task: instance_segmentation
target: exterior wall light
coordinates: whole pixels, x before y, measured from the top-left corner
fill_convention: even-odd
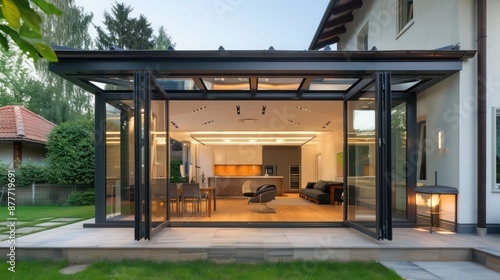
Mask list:
[[[444,131],[439,131],[438,134],[438,149],[444,149],[445,145],[445,135]]]

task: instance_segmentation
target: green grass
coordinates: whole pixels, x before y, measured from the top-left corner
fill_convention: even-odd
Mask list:
[[[303,261],[253,264],[231,263],[216,263],[204,260],[177,262],[126,261],[118,262],[103,261],[94,263],[83,271],[72,275],[61,275],[58,270],[67,266],[67,262],[27,261],[20,260],[16,263],[15,274],[7,271],[8,265],[4,261],[0,265],[0,275],[6,275],[1,279],[127,279],[212,279],[235,279],[239,280],[268,279],[369,279],[375,280],[380,279],[388,280],[393,279],[402,279],[395,272],[378,263],[372,262],[338,262],[316,261]]]
[[[25,227],[31,227],[41,223],[51,221],[43,218],[73,218],[78,219],[71,222],[65,222],[59,226],[95,217],[94,206],[16,206],[14,216],[11,216],[7,207],[3,205],[0,209],[0,221],[7,221],[7,218],[11,218],[13,217],[17,218],[17,222],[25,222],[16,224],[17,229]],[[7,227],[0,227],[0,233],[9,231]],[[56,225],[51,227],[46,227],[39,229],[42,230],[57,227]],[[20,232],[17,236],[22,236]]]

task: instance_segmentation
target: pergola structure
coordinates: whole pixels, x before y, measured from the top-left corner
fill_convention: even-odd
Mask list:
[[[135,239],[149,239],[162,227],[171,225],[168,212],[159,220],[153,220],[151,210],[158,193],[153,195],[150,146],[152,135],[151,102],[158,100],[165,102],[164,131],[168,137],[171,125],[168,116],[168,102],[174,100],[336,100],[344,102],[344,154],[347,155],[353,109],[370,106],[376,117],[373,121],[376,128],[372,136],[377,148],[375,212],[369,221],[357,219],[349,202],[344,205],[344,223],[360,230],[378,239],[391,239],[391,217],[390,198],[391,177],[384,174],[389,174],[391,169],[390,154],[391,149],[390,134],[391,104],[406,102],[406,132],[407,175],[406,179],[408,204],[407,221],[415,222],[414,188],[416,184],[415,159],[409,155],[415,154],[416,130],[416,95],[420,93],[461,70],[463,61],[474,56],[474,51],[451,50],[411,51],[283,51],[273,50],[251,51],[179,51],[175,50],[159,51],[118,50],[97,51],[55,48],[59,62],[49,64],[49,70],[95,95],[96,163],[96,226],[135,225]],[[134,158],[133,167],[123,165],[120,172],[122,189],[133,185],[134,191],[134,222],[121,221],[116,223],[106,219],[106,142],[106,103],[112,104],[121,110],[119,119],[122,128],[118,133],[122,157]],[[348,197],[356,194],[350,191],[348,177],[344,176],[344,190]],[[348,164],[348,156],[344,156],[344,167]],[[135,178],[124,180],[131,172]],[[167,196],[165,186],[163,194]]]

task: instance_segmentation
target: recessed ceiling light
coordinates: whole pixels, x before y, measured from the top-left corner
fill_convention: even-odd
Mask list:
[[[303,107],[297,106],[296,108],[307,112],[311,112],[311,110]]]
[[[206,108],[208,107],[205,106],[192,110],[192,112],[197,112]]]
[[[206,125],[214,122],[214,120],[210,120],[210,121],[204,123],[201,125]]]
[[[175,128],[179,128],[179,126],[173,121],[171,121],[171,123]]]
[[[297,122],[292,120],[288,120],[289,122],[297,125],[299,125],[301,124]]]
[[[240,105],[236,105],[236,111],[239,116],[241,112],[240,109]]]
[[[262,115],[265,115],[266,111],[266,105],[263,105],[262,108]]]
[[[328,127],[331,122],[332,121],[327,121],[323,126],[322,128],[325,129],[327,127]]]

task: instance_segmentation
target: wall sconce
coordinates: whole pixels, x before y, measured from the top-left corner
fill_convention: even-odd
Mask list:
[[[444,131],[439,131],[438,134],[438,149],[442,150],[445,146],[445,135]]]

